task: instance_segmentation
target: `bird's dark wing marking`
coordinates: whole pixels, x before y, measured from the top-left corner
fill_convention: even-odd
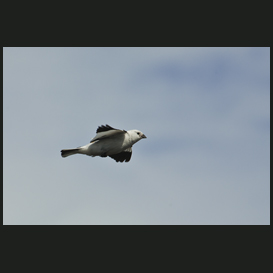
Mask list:
[[[103,125],[99,126],[97,129],[96,133],[103,132],[111,130],[118,130],[112,127],[107,124],[105,126]]]
[[[114,158],[112,159],[116,160],[116,162],[129,162],[131,158],[132,153],[132,149],[131,151],[124,151],[120,153],[112,155],[109,155],[109,157]]]
[[[96,133],[103,132],[111,130],[120,130],[115,128],[114,128],[110,126],[107,124],[106,125],[102,125],[98,127]],[[126,132],[128,131],[124,130],[122,131]]]

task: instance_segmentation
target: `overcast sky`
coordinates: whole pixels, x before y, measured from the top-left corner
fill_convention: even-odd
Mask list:
[[[36,225],[129,224],[198,225],[202,224],[231,225],[270,225],[270,48],[3,48],[3,224],[8,225]],[[116,129],[138,129],[148,136],[134,145],[131,161],[127,163],[117,163],[113,159],[78,155],[62,158],[59,150],[66,148],[74,148],[87,144],[95,136],[97,127],[103,124],[108,124]]]

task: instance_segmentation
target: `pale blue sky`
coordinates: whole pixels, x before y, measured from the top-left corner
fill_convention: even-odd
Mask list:
[[[4,48],[3,82],[3,172],[3,220],[4,224],[167,224],[270,224],[270,48]],[[113,159],[77,155],[66,158],[61,158],[60,149],[74,148],[88,143],[95,135],[97,127],[106,123],[116,128],[141,130],[148,138],[134,145],[130,163],[116,163]]]

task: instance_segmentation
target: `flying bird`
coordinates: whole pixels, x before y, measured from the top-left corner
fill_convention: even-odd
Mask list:
[[[106,124],[106,126],[102,125],[97,128],[96,135],[90,142],[89,144],[73,149],[65,149],[61,150],[61,156],[65,157],[76,154],[83,154],[88,155],[93,157],[97,156],[106,157],[108,156],[112,158],[117,162],[129,162],[131,158],[132,154],[132,146],[137,142],[142,139],[147,137],[139,130],[130,130],[128,131],[116,129]]]

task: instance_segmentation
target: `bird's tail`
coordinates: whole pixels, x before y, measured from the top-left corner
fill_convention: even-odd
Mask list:
[[[61,150],[61,156],[64,157],[65,157],[79,153],[80,149],[81,148],[76,148],[74,149],[65,149]]]

